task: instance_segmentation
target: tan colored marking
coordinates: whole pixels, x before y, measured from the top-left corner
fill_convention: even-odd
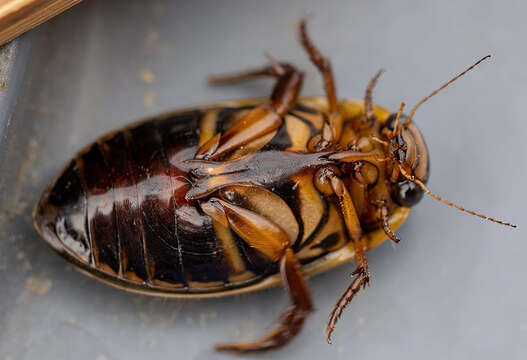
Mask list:
[[[233,186],[228,189],[234,191],[242,198],[242,206],[260,215],[274,223],[286,233],[291,244],[295,242],[299,233],[299,226],[291,209],[283,199],[274,193],[262,187],[256,186]]]
[[[346,149],[348,145],[353,143],[357,140],[358,136],[356,132],[354,131],[353,127],[353,123],[350,121],[344,123],[342,131],[341,137],[339,140],[339,144],[344,148],[342,149]]]
[[[341,102],[341,112],[345,120],[346,121],[357,120],[365,116],[364,102],[361,100],[345,100]],[[385,108],[374,105],[374,113],[376,120],[384,124],[392,112]]]
[[[317,97],[309,97],[298,99],[298,103],[299,103],[307,107],[313,108],[322,112],[328,112],[329,110],[328,102],[326,97],[319,96]]]
[[[105,272],[112,275],[117,275],[117,273],[108,265],[104,263],[101,263],[98,259],[97,262],[97,268],[104,272]]]
[[[302,118],[308,121],[319,131],[321,130],[324,124],[324,119],[322,115],[320,114],[316,114],[305,112],[299,110],[296,110],[292,111],[293,114]]]
[[[201,288],[218,287],[224,285],[225,283],[221,281],[207,282],[201,282],[193,281],[189,281],[187,285],[191,288]]]
[[[335,204],[331,203],[328,210],[328,220],[309,245],[303,248],[296,256],[300,259],[307,259],[315,257],[329,250],[334,250],[344,245],[348,241],[345,232],[345,225]],[[332,248],[328,249],[317,247],[323,240],[336,232],[340,240]]]
[[[200,148],[204,144],[216,134],[216,129],[217,117],[219,112],[218,108],[213,110],[208,110],[201,120],[199,127],[200,127],[199,146]]]
[[[350,101],[346,101],[342,102],[341,107],[341,112],[343,116],[347,121],[352,120],[360,119],[364,117],[365,113],[364,102],[361,100],[352,100]]]
[[[292,144],[286,151],[306,152],[307,148],[307,144],[310,138],[310,130],[308,126],[301,120],[296,117],[289,115],[285,116],[285,123],[286,129]]]
[[[133,272],[127,271],[129,272],[125,272],[123,276],[124,276],[125,279],[135,282],[140,283],[145,283],[145,280],[142,279],[137,276],[135,272]]]
[[[243,260],[236,244],[230,228],[226,227],[213,219],[212,223],[216,234],[221,242],[222,247],[223,251],[223,255],[228,265],[230,274],[229,278],[236,275],[243,273],[247,271]]]
[[[300,175],[292,179],[295,183],[296,191],[300,207],[300,214],[304,227],[303,237],[301,241],[301,245],[312,234],[320,222],[324,213],[324,205],[321,196],[316,189],[313,183],[313,172],[308,172],[310,173]]]
[[[152,279],[152,284],[163,287],[172,288],[183,288],[184,286],[184,284],[176,284],[160,280],[156,279]]]

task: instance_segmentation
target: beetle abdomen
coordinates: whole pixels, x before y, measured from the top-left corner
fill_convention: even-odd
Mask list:
[[[227,244],[217,234],[210,219],[184,197],[190,185],[186,172],[177,167],[182,161],[193,157],[198,145],[199,125],[203,112],[193,111],[162,119],[155,119],[107,136],[94,143],[76,156],[42,197],[36,212],[37,225],[46,234],[45,238],[60,252],[66,252],[83,264],[84,270],[104,273],[123,281],[145,286],[180,289],[191,289],[222,287],[227,283],[257,280],[270,264],[257,254],[253,254],[234,238]],[[234,255],[238,263],[231,262]]]

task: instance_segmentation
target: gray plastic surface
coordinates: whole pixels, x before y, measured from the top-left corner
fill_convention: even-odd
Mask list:
[[[205,82],[206,75],[243,69],[266,63],[264,52],[294,63],[307,72],[303,95],[322,95],[321,80],[297,42],[296,26],[300,17],[310,14],[309,29],[317,45],[332,60],[340,97],[362,98],[368,80],[380,66],[387,70],[374,92],[374,101],[395,110],[402,100],[411,105],[487,52],[494,56],[422,107],[415,116],[431,150],[431,189],[470,208],[519,223],[516,231],[466,215],[425,197],[398,233],[403,240],[394,248],[388,241],[368,254],[372,276],[372,286],[355,299],[336,329],[333,346],[326,345],[323,333],[329,311],[349,281],[352,263],[308,280],[317,309],[297,339],[284,350],[253,357],[261,359],[525,359],[527,354],[527,316],[525,204],[527,171],[525,154],[527,77],[525,36],[527,31],[525,2],[457,1],[426,2],[418,1],[115,1],[89,0],[74,8],[2,49],[0,80],[5,79],[5,87],[0,88],[0,359],[202,359],[235,357],[215,354],[211,347],[214,342],[253,339],[265,333],[289,301],[280,288],[240,296],[206,300],[164,300],[129,294],[93,280],[73,270],[40,239],[32,225],[31,210],[41,191],[73,153],[102,134],[134,120],[179,107],[215,101],[269,95],[272,82],[265,79],[234,86],[211,88]]]

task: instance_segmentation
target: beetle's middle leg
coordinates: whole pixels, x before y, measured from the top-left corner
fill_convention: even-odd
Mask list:
[[[290,240],[284,230],[275,223],[260,215],[247,209],[237,206],[218,198],[211,198],[210,200],[201,204],[201,208],[210,216],[224,226],[229,227],[250,245],[256,249],[273,262],[279,263],[283,283],[291,298],[292,305],[284,311],[280,317],[280,323],[276,329],[260,339],[254,341],[216,345],[217,350],[243,353],[261,351],[277,348],[289,343],[302,328],[305,318],[312,309],[312,303],[308,288],[300,269],[300,265],[290,245]]]
[[[300,23],[299,27],[300,33],[300,40],[311,61],[317,68],[321,74],[323,79],[325,91],[328,103],[328,108],[327,121],[326,125],[322,131],[322,143],[326,143],[321,147],[329,147],[340,139],[340,135],[342,130],[343,120],[339,108],[334,77],[332,70],[330,61],[319,52],[308,35],[306,27],[306,22],[304,18]]]
[[[350,195],[344,182],[338,176],[338,172],[337,168],[328,167],[321,168],[315,176],[315,183],[318,190],[327,195],[336,195],[344,220],[348,234],[354,246],[355,252],[356,269],[352,274],[354,279],[339,299],[336,304],[329,317],[326,333],[328,343],[331,343],[331,335],[336,325],[346,306],[350,303],[354,296],[362,288],[369,284],[370,276],[365,251],[365,245],[362,241],[362,231],[359,219]]]
[[[367,124],[371,126],[375,126],[377,131],[381,124],[376,121],[373,108],[372,93],[375,86],[380,76],[383,74],[384,70],[380,68],[377,72],[369,82],[365,92],[364,100],[365,116]]]
[[[259,76],[271,76],[276,78],[277,82],[272,92],[270,99],[266,104],[256,107],[240,119],[222,135],[214,137],[200,147],[196,154],[196,158],[213,160],[221,157],[253,140],[265,135],[278,128],[282,123],[282,119],[297,100],[303,79],[303,74],[291,65],[283,63],[278,63],[273,60],[271,66],[263,68],[226,76],[211,77],[210,82],[220,84],[227,83]]]

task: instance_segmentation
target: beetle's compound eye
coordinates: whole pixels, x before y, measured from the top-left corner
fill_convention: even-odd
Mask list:
[[[397,117],[397,113],[396,112],[391,114],[383,125],[382,128],[387,128],[392,131],[393,131],[395,123]],[[399,121],[399,125],[401,125],[405,123],[408,118],[408,116],[403,114],[401,114]]]
[[[405,180],[394,184],[394,199],[399,205],[404,206],[412,206],[418,203],[422,198],[424,193],[422,189],[417,185],[409,180]]]

